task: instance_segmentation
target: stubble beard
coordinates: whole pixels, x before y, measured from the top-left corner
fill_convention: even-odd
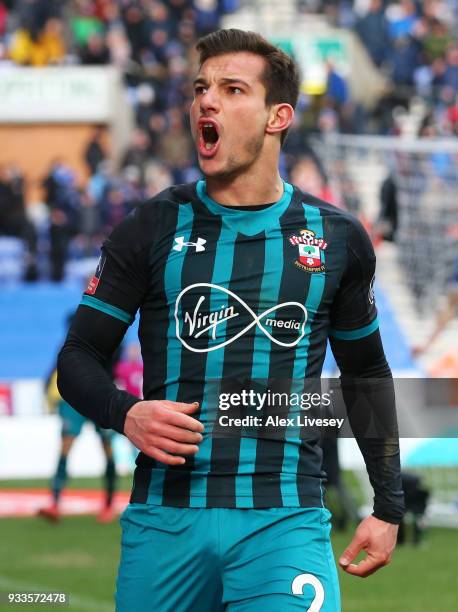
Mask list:
[[[223,182],[229,182],[248,171],[258,160],[263,148],[265,135],[264,131],[260,134],[254,136],[244,144],[244,154],[242,161],[236,154],[229,153],[226,164],[222,169],[211,174],[209,178],[221,180]]]

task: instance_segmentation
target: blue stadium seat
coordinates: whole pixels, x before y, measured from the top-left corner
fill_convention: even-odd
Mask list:
[[[0,381],[24,378],[46,378],[54,366],[57,353],[65,337],[68,316],[74,312],[79,304],[84,287],[79,283],[54,284],[50,283],[40,283],[34,286],[22,284],[1,287],[0,296]],[[135,322],[129,329],[127,337],[130,341],[135,341],[138,327]]]
[[[20,238],[0,236],[0,283],[17,282],[22,278],[24,270],[24,265],[25,249],[23,241]]]

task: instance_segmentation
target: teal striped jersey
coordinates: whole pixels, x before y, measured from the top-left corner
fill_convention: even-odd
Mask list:
[[[139,334],[144,364],[144,399],[200,402],[200,412],[195,415],[206,426],[199,452],[180,466],[168,467],[141,453],[137,457],[132,502],[187,507],[316,507],[322,505],[321,451],[316,437],[304,435],[300,427],[275,432],[262,426],[255,430],[237,426],[225,430],[224,419],[269,415],[268,405],[254,407],[249,390],[271,387],[277,381],[291,393],[303,393],[308,381],[320,378],[329,334],[344,340],[358,339],[370,334],[378,327],[371,286],[376,262],[369,238],[358,221],[349,214],[285,183],[282,198],[269,206],[249,208],[221,206],[207,195],[205,181],[169,188],[135,210],[104,243],[100,264],[83,297],[83,305],[130,324],[139,310]]]

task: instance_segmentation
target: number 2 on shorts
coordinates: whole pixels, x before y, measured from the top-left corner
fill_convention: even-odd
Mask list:
[[[315,589],[315,596],[307,612],[320,612],[322,606],[324,601],[324,589],[322,584],[318,578],[311,574],[300,574],[293,579],[292,586],[292,593],[295,595],[303,595],[304,586],[309,584]]]

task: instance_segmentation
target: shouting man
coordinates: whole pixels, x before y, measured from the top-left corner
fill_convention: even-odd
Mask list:
[[[204,179],[192,184],[173,186],[139,207],[118,226],[104,244],[99,266],[81,302],[59,359],[59,388],[66,401],[98,424],[125,434],[139,450],[130,504],[122,517],[123,535],[116,598],[118,612],[217,612],[339,611],[340,607],[338,580],[329,537],[329,512],[324,508],[319,437],[306,435],[302,427],[279,434],[271,427],[233,429],[226,435],[216,424],[220,410],[214,388],[232,381],[246,381],[247,386],[275,379],[289,382],[291,390],[304,389],[308,380],[320,378],[328,337],[341,372],[345,400],[351,404],[355,386],[366,386],[374,411],[395,418],[393,384],[381,343],[371,285],[376,261],[369,238],[354,217],[282,181],[278,169],[280,150],[293,118],[299,91],[299,76],[294,60],[257,34],[233,29],[214,32],[199,41],[200,68],[195,80],[190,123]],[[373,514],[363,520],[339,564],[349,573],[365,577],[390,561],[403,508],[397,436],[384,438],[357,436],[375,493]],[[144,401],[116,388],[106,374],[104,365],[140,310],[139,336],[144,364]],[[251,393],[226,395],[234,398],[234,415],[253,414],[253,405],[243,406],[240,399],[255,397]],[[352,402],[351,422],[357,423],[360,402]],[[270,409],[266,404],[254,411],[262,421]],[[351,564],[361,549],[367,554],[358,564]]]

